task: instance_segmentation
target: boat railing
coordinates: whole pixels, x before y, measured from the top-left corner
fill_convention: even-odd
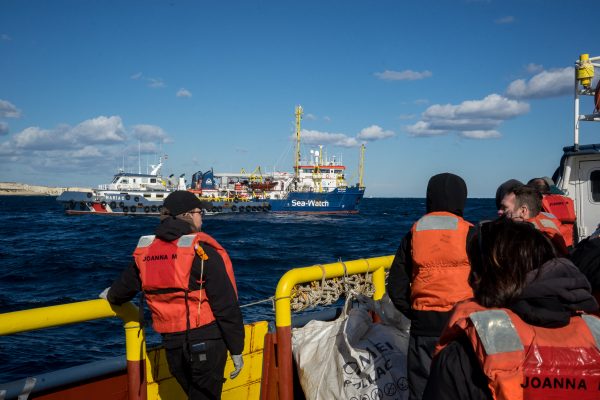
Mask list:
[[[381,299],[385,292],[386,270],[390,269],[393,259],[393,255],[326,264],[293,269],[284,274],[278,283],[274,300],[275,306],[276,344],[277,372],[271,372],[267,373],[271,382],[264,382],[265,372],[263,369],[262,399],[269,398],[268,390],[272,390],[270,373],[277,374],[277,395],[280,400],[293,400],[293,385],[288,383],[293,382],[293,366],[291,342],[292,309],[300,311],[307,307],[298,303],[311,303],[302,287],[306,284],[311,292],[331,293],[333,287],[340,287],[339,291],[334,289],[333,293],[341,291],[346,294],[350,291],[365,292],[376,300]],[[324,301],[320,299],[308,305],[326,305],[337,300],[337,294]]]
[[[0,314],[0,336],[84,322],[103,318],[118,317],[123,321],[125,330],[128,390],[128,400],[141,399],[146,399],[146,383],[144,378],[143,369],[146,353],[144,332],[139,322],[139,310],[133,303],[126,303],[121,306],[110,305],[106,300],[97,299],[85,301],[18,311]]]

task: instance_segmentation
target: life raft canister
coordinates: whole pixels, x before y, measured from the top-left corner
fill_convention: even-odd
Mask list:
[[[468,277],[471,269],[466,250],[466,241],[469,229],[473,225],[456,215],[448,212],[432,212],[419,219],[412,227],[412,249],[413,271],[411,290],[412,309],[422,311],[434,311],[445,312],[451,310],[455,303],[473,296],[473,292],[468,283]]]
[[[191,329],[212,323],[215,319],[211,309],[204,289],[200,290],[191,290],[189,286],[192,266],[196,253],[196,246],[207,245],[213,247],[222,258],[229,278],[236,293],[237,289],[231,261],[225,249],[214,239],[205,233],[200,232],[195,234],[181,236],[177,241],[167,242],[160,239],[156,239],[154,235],[141,237],[133,254],[140,273],[142,287],[153,316],[153,327],[156,332],[163,333],[183,332],[187,329],[188,316]]]
[[[495,400],[526,400],[567,399],[588,400],[597,399],[600,385],[600,318],[585,314],[572,317],[568,326],[557,328],[545,328],[528,325],[509,309],[487,309],[472,301],[466,301],[457,305],[443,334],[436,349],[436,353],[440,351],[452,341],[465,334],[473,347],[478,362],[488,380],[488,385]]]

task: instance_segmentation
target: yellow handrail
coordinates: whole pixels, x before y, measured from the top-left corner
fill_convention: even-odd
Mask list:
[[[287,272],[280,280],[277,287],[275,297],[275,309],[278,368],[278,399],[283,400],[293,400],[293,378],[291,336],[291,299],[292,291],[295,285],[325,279],[341,277],[348,275],[372,273],[372,281],[375,287],[374,299],[379,300],[385,292],[385,271],[391,267],[394,255],[320,265],[294,269]]]
[[[362,274],[369,272],[373,274],[373,283],[375,287],[375,293],[373,297],[377,300],[381,298],[385,292],[385,271],[390,268],[394,255],[388,255],[379,257],[342,262],[298,268],[290,270],[280,279],[276,290],[275,299],[276,326],[291,326],[291,293],[295,285],[323,279],[323,272],[325,272],[325,279],[340,277],[345,275]]]
[[[102,318],[119,317],[124,323],[126,342],[126,355],[130,384],[139,385],[143,383],[139,381],[139,372],[144,363],[146,353],[144,332],[139,323],[139,310],[136,306],[129,302],[119,306],[110,305],[106,300],[97,299],[85,301],[12,312],[0,314],[0,336],[40,329],[48,328],[83,322]],[[129,399],[145,398],[145,388],[140,391],[129,388]]]

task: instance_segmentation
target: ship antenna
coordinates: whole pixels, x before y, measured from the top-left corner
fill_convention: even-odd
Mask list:
[[[364,188],[363,178],[364,176],[364,161],[365,147],[364,142],[361,146],[360,158],[359,165],[359,186],[360,188]]]
[[[295,109],[296,123],[296,144],[295,167],[295,177],[298,178],[299,174],[299,167],[301,155],[300,154],[300,141],[301,121],[303,113],[302,106],[298,105]]]

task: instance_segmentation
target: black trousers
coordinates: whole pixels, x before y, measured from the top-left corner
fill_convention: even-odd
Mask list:
[[[410,334],[407,363],[409,390],[409,400],[421,400],[428,380],[432,357],[433,352],[440,337],[418,336],[414,336]]]
[[[213,339],[200,342],[191,343],[192,350],[191,355],[192,360],[189,359],[187,346],[180,347],[172,349],[166,349],[166,354],[167,360],[171,374],[174,376],[190,400],[207,400],[220,399],[222,388],[224,381],[224,370],[227,357],[227,351],[225,343],[222,339]],[[205,343],[205,346],[194,346],[200,343]]]

